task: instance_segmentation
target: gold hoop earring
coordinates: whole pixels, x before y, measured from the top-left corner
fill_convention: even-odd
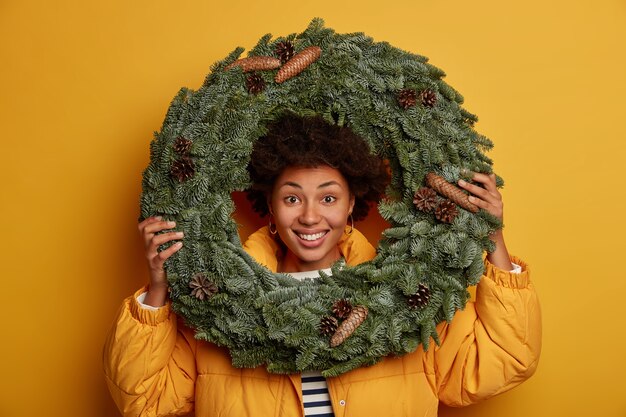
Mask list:
[[[350,214],[350,221],[351,223],[349,231],[345,233],[349,235],[352,234],[352,233],[354,229],[354,223],[352,214]]]
[[[269,227],[268,225],[269,231],[272,235],[275,235],[277,233],[277,229],[276,225],[273,224],[270,216],[269,223]],[[274,226],[274,229],[272,229],[272,226]]]

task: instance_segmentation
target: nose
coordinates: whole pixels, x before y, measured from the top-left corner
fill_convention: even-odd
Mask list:
[[[316,224],[320,222],[320,214],[319,209],[316,204],[306,203],[302,205],[302,210],[299,217],[299,222],[304,225],[312,225]]]

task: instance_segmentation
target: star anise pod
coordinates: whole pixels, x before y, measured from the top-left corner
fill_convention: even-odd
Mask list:
[[[321,318],[320,325],[320,334],[327,336],[334,334],[338,326],[338,322],[336,318],[331,316],[326,316]]]
[[[283,41],[285,42],[280,42],[276,45],[275,52],[279,58],[282,64],[286,63],[288,61],[293,57],[295,53],[294,48],[292,42],[288,41]]]
[[[399,104],[405,109],[414,106],[416,103],[416,94],[415,90],[411,89],[403,89],[398,93],[397,98]]]
[[[265,84],[266,86],[264,79],[260,75],[255,72],[250,75],[246,78],[246,87],[249,93],[253,94],[257,94],[261,92],[265,89]]]
[[[190,150],[193,142],[190,140],[186,138],[182,137],[178,137],[175,141],[173,147],[174,151],[182,155],[183,155],[187,154]]]
[[[170,174],[176,179],[180,182],[182,182],[194,176],[195,171],[193,162],[191,158],[185,156],[175,161],[174,162],[171,167]]]
[[[332,311],[335,315],[337,317],[341,319],[346,318],[350,313],[352,309],[352,306],[349,300],[345,299],[340,299],[334,303],[332,307]]]
[[[414,195],[413,202],[417,209],[429,213],[437,207],[437,202],[436,198],[437,194],[432,188],[428,187],[421,187]]]
[[[427,286],[423,285],[424,284],[419,284],[417,293],[413,294],[408,297],[407,301],[409,308],[413,309],[418,308],[422,308],[428,303],[430,296],[430,291]]]
[[[189,286],[192,290],[191,295],[201,300],[209,299],[215,295],[218,291],[218,287],[212,282],[202,273],[198,273],[193,276],[191,282],[190,280]]]
[[[419,99],[422,104],[423,105],[431,108],[435,106],[437,99],[435,92],[429,89],[428,89],[421,91],[419,95]]]
[[[443,200],[439,204],[435,210],[435,217],[439,220],[446,223],[452,223],[455,218],[458,214],[458,210],[456,204],[449,200]]]

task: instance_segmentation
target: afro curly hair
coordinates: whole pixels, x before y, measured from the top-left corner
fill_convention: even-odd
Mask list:
[[[355,203],[352,214],[355,221],[361,220],[366,217],[371,205],[379,202],[389,181],[389,173],[383,160],[372,154],[366,142],[349,128],[329,124],[321,116],[303,117],[291,113],[287,113],[267,126],[269,132],[255,142],[251,156],[251,160],[247,168],[253,184],[247,191],[247,197],[252,203],[253,209],[263,217],[267,215],[269,211],[267,200],[272,191],[274,183],[285,168],[293,166],[306,167],[330,166],[340,171],[349,185],[350,191],[355,198]]]

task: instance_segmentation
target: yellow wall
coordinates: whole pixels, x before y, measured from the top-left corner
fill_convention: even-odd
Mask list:
[[[116,0],[99,2],[7,0],[0,2],[0,121],[2,189],[0,193],[3,328],[0,348],[0,416],[117,416],[104,385],[100,364],[101,346],[119,302],[144,282],[147,276],[136,226],[141,174],[148,161],[148,143],[159,128],[170,100],[182,85],[197,89],[212,63],[239,45],[249,48],[265,33],[284,34],[302,31],[312,17],[319,16],[339,32],[363,31],[377,39],[425,55],[448,73],[447,81],[465,95],[467,108],[481,117],[477,128],[495,141],[495,169],[505,180],[505,233],[509,250],[529,261],[543,303],[544,321],[544,350],[537,374],[523,386],[484,403],[461,410],[442,408],[441,416],[626,416],[624,388],[626,337],[622,320],[626,278],[622,261],[625,204],[621,173],[624,166],[626,131],[623,114],[626,91],[626,4],[623,0],[437,1],[403,0],[387,2],[326,0],[290,2]]]

